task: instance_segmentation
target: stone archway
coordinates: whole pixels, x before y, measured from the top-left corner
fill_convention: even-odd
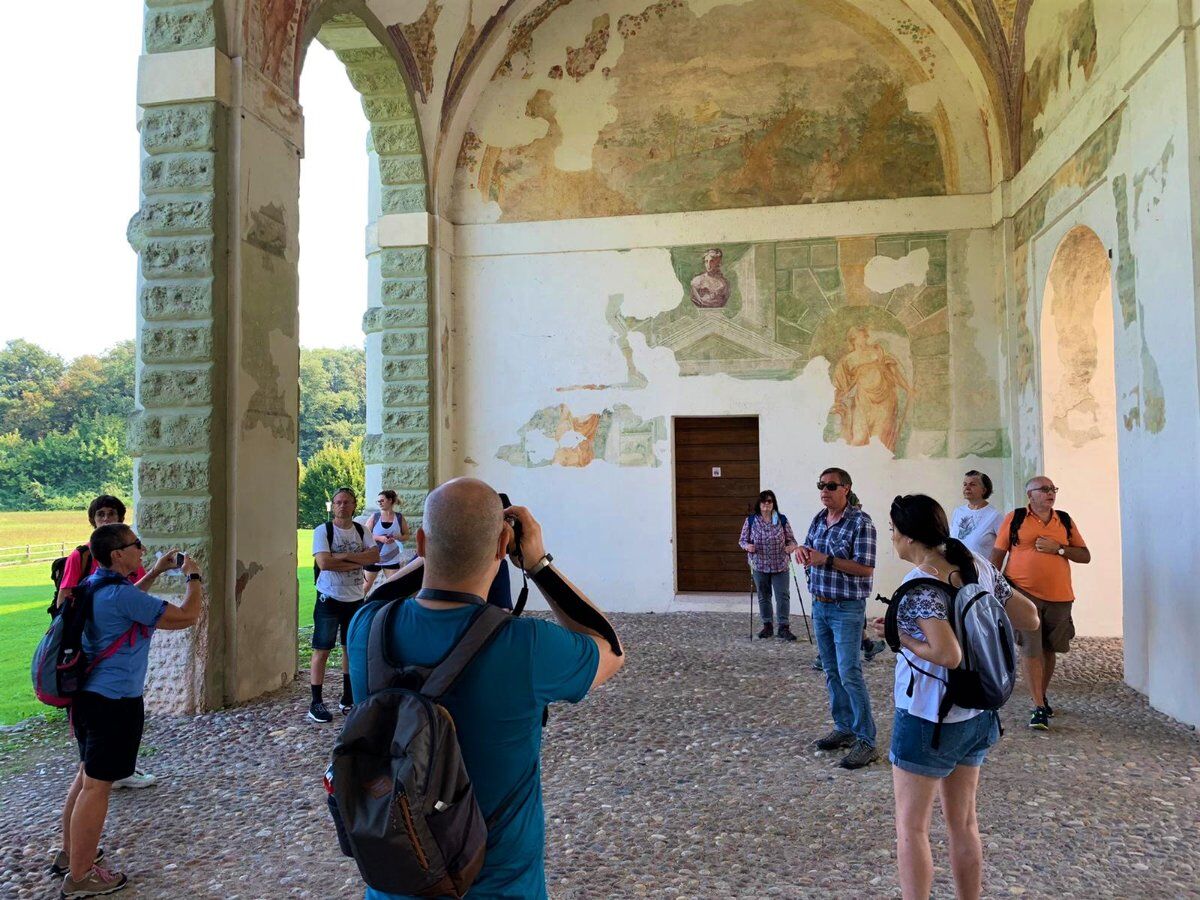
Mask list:
[[[419,509],[431,476],[429,364],[429,231],[423,148],[395,43],[361,2],[248,4],[244,22],[223,23],[221,3],[148,3],[138,89],[143,156],[141,204],[128,233],[139,256],[137,409],[131,426],[138,530],[152,551],[178,545],[198,558],[206,574],[206,608],[198,627],[156,640],[147,694],[158,709],[192,712],[245,700],[289,682],[296,671],[297,591],[295,534],[298,422],[298,201],[304,122],[296,94],[304,47],[317,35],[342,56],[371,126],[372,198],[369,234],[368,361],[368,490],[387,484],[404,490],[406,507]],[[159,583],[166,595],[182,592],[178,580]]]
[[[1079,225],[1064,235],[1053,256],[1046,282],[1041,313],[1041,375],[1044,472],[1060,487],[1059,505],[1076,519],[1093,555],[1090,565],[1072,567],[1073,588],[1080,601],[1073,615],[1081,634],[1110,636],[1122,634],[1121,524],[1119,494],[1112,274],[1107,251],[1095,231]]]

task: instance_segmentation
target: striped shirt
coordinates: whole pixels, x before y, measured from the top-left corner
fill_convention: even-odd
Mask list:
[[[755,571],[765,573],[779,573],[788,571],[788,554],[784,547],[795,547],[796,541],[791,527],[785,516],[779,516],[779,524],[766,520],[760,515],[756,514],[748,517],[743,526],[738,545],[745,549],[746,545],[751,544],[755,545],[755,552],[747,554],[751,568]]]
[[[870,517],[860,509],[848,506],[839,520],[832,525],[826,525],[827,510],[823,509],[812,520],[805,539],[805,546],[835,558],[847,559],[872,568],[876,565],[877,541],[876,529]],[[808,566],[807,578],[810,591],[813,595],[833,600],[864,600],[868,598],[873,584],[873,575],[859,576],[847,574],[833,568],[830,561],[823,566]]]

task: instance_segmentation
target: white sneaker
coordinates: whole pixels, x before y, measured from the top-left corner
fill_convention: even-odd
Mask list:
[[[113,788],[139,789],[146,788],[154,785],[157,780],[156,776],[143,772],[136,768],[133,774],[123,779],[113,782]]]

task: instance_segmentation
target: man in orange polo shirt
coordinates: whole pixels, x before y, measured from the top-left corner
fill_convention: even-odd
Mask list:
[[[1004,573],[1013,585],[1033,600],[1038,609],[1040,625],[1037,631],[1019,632],[1027,684],[1035,707],[1028,725],[1039,730],[1048,730],[1052,710],[1045,694],[1055,669],[1056,654],[1069,652],[1069,641],[1075,634],[1071,613],[1074,598],[1070,569],[1070,563],[1087,564],[1092,557],[1075,522],[1053,508],[1058,490],[1049,478],[1038,474],[1026,483],[1028,503],[1014,541],[1011,534],[1014,517],[1020,510],[1009,513],[1001,524],[992,555],[993,564],[1000,568],[1006,554],[1009,558]]]

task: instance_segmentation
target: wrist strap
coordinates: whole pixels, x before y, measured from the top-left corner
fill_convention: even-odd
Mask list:
[[[550,553],[546,553],[543,557],[527,570],[528,576],[533,577],[552,562],[553,558]]]

